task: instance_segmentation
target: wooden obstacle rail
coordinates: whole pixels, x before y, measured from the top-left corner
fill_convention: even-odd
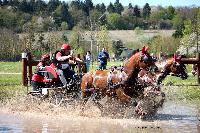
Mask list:
[[[181,61],[185,64],[197,64],[197,80],[200,85],[200,53],[197,53],[196,58],[181,58]]]
[[[22,82],[23,86],[28,86],[28,84],[31,84],[32,72],[32,66],[37,66],[37,64],[41,61],[39,60],[33,60],[32,57],[31,53],[22,53]],[[80,64],[82,63],[78,63],[76,67],[77,67],[77,73],[84,73],[86,72],[86,68],[84,63]],[[80,57],[80,55],[76,56],[79,57]]]

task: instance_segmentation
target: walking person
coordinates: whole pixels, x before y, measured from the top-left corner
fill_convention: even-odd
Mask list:
[[[102,48],[102,51],[99,53],[98,58],[99,62],[100,61],[99,69],[102,70],[106,69],[107,63],[108,58],[109,60],[109,54],[107,53],[105,48]]]

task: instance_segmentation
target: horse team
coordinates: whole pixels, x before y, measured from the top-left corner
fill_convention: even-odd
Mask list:
[[[175,57],[160,62],[156,62],[154,58],[148,53],[147,48],[143,47],[141,51],[138,51],[134,54],[127,60],[124,62],[123,67],[119,68],[115,67],[110,71],[106,70],[100,70],[90,71],[85,74],[82,78],[81,85],[81,89],[83,101],[82,106],[83,113],[86,107],[88,99],[92,97],[92,99],[99,109],[103,112],[104,108],[99,101],[107,95],[107,100],[115,99],[118,103],[123,104],[127,107],[134,107],[134,114],[142,118],[150,115],[154,115],[158,108],[162,106],[165,99],[165,94],[161,91],[160,85],[167,75],[172,74],[170,75],[181,77],[179,78],[186,79],[188,77],[185,65],[181,61],[182,56],[173,56]]]
[[[61,84],[57,74],[56,73],[54,68],[50,66],[44,67],[46,71],[38,71],[45,75],[47,79],[52,79],[44,82],[45,86],[37,88],[43,93],[42,91],[50,88],[65,95],[69,92],[79,93],[81,88],[82,100],[82,111],[83,115],[87,106],[87,102],[90,98],[94,102],[101,111],[101,112],[105,112],[105,108],[100,102],[102,98],[107,97],[107,103],[113,102],[122,105],[126,108],[134,108],[133,115],[143,118],[150,115],[154,115],[157,111],[158,108],[162,106],[165,100],[165,94],[161,90],[160,86],[167,75],[171,75],[179,77],[183,79],[187,79],[188,75],[187,74],[186,66],[181,61],[181,56],[174,55],[174,57],[161,61],[156,61],[154,57],[149,54],[146,47],[143,47],[139,52],[139,50],[126,60],[123,63],[123,67],[114,67],[109,70],[96,70],[90,71],[84,74],[83,77],[71,79],[70,84],[71,85],[67,85],[67,89],[63,88],[59,89]],[[35,91],[31,93],[31,94],[35,94]],[[56,96],[60,94],[55,93]]]

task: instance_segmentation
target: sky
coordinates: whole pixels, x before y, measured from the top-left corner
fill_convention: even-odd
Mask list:
[[[142,7],[146,4],[144,3],[149,3],[150,6],[155,6],[160,5],[164,7],[167,6],[171,5],[175,7],[180,6],[190,6],[195,5],[200,7],[200,0],[119,0],[120,4],[121,2],[123,6],[128,6],[129,3],[132,3],[133,6],[137,4],[138,6]],[[102,2],[106,5],[107,5],[111,2],[113,3],[117,0],[92,0],[92,1],[95,5],[99,3],[103,3]],[[66,2],[69,1],[69,0],[65,0]],[[70,0],[71,1],[73,0]]]

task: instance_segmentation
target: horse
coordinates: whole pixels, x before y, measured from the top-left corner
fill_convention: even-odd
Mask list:
[[[138,76],[140,80],[139,80],[143,85],[143,83],[147,85],[147,86],[155,84],[156,85],[160,85],[162,82],[167,76],[168,75],[175,76],[179,77],[184,80],[188,78],[188,76],[185,64],[181,62],[181,60],[182,56],[176,57],[176,55],[174,55],[174,57],[160,61],[155,62],[156,66],[158,67],[158,71],[154,72],[147,71],[144,69],[139,72]]]
[[[102,70],[90,71],[83,76],[82,79],[81,86],[83,102],[82,107],[82,112],[84,109],[84,107],[86,103],[93,93],[93,96],[94,94],[93,100],[102,112],[103,106],[97,101],[99,100],[103,97],[107,95],[109,97],[113,96],[114,95],[123,103],[127,104],[131,103],[131,99],[132,97],[126,94],[124,90],[125,90],[125,87],[130,86],[126,84],[135,85],[137,80],[138,74],[141,69],[145,69],[148,70],[151,68],[156,68],[155,63],[145,47],[143,47],[141,51],[139,51],[134,54],[125,62],[124,61],[123,71],[119,72],[111,72],[107,70]]]
[[[162,106],[165,100],[165,93],[160,90],[160,86],[159,86],[166,77],[168,75],[171,73],[173,76],[177,76],[181,78],[182,79],[187,79],[188,76],[185,65],[181,62],[181,56],[178,57],[177,58],[175,54],[174,57],[158,62],[155,63],[158,68],[158,71],[156,72],[149,72],[145,70],[141,70],[138,75],[139,82],[144,88],[143,94],[143,98],[140,100],[135,108],[135,112],[142,117],[143,117],[146,115],[154,115],[159,107],[163,107]]]

